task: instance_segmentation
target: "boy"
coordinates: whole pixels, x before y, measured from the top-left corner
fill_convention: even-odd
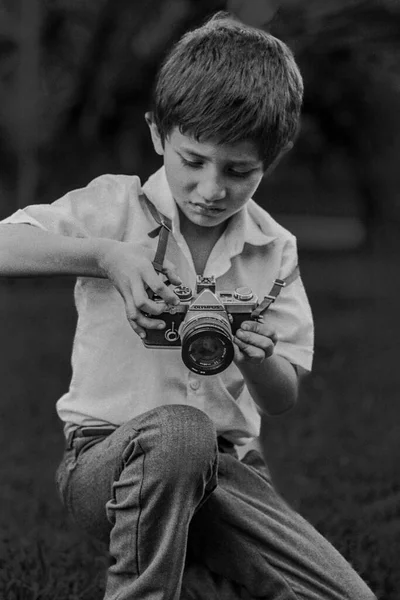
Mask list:
[[[1,262],[3,275],[73,274],[78,277],[75,293],[78,321],[72,357],[73,373],[70,389],[56,404],[65,426],[67,448],[56,477],[62,499],[77,523],[92,535],[108,544],[110,557],[105,596],[106,600],[199,598],[338,599],[366,600],[374,596],[342,557],[277,495],[262,457],[252,449],[240,461],[236,450],[259,435],[260,414],[280,414],[296,402],[299,372],[311,369],[313,335],[311,311],[298,273],[295,239],[250,199],[261,180],[291,146],[296,133],[302,98],[302,80],[288,47],[267,34],[218,14],[203,26],[183,36],[162,65],[155,90],[153,111],[146,114],[155,151],[163,157],[164,166],[142,186],[137,176],[101,176],[84,189],[71,192],[50,206],[36,205],[17,212],[1,226]],[[196,289],[196,276],[215,277],[218,291],[247,286],[261,299],[268,295],[277,277],[287,283],[263,320],[246,319],[234,335],[234,361],[217,375],[198,375],[186,367],[176,349],[145,348],[141,342],[166,326],[161,314],[180,304],[173,287],[182,284]],[[170,288],[152,264],[156,252],[160,220],[171,229],[163,271],[172,284]]]

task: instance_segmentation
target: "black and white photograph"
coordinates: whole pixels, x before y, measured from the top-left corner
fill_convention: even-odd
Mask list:
[[[400,168],[400,0],[0,0],[0,600],[400,600]]]

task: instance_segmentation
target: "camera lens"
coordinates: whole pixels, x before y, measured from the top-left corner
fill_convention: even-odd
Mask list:
[[[218,315],[203,312],[200,316],[195,316],[188,321],[183,323],[181,332],[182,348],[182,359],[185,365],[193,372],[204,375],[211,375],[216,374],[226,369],[233,360],[234,350],[231,331],[229,323],[225,317]]]

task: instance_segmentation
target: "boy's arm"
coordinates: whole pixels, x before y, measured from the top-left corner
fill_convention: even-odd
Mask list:
[[[0,276],[39,276],[66,275],[100,277],[104,277],[99,266],[99,256],[109,240],[97,238],[74,238],[48,232],[28,224],[1,224],[0,229]]]
[[[311,370],[313,351],[314,333],[312,313],[301,277],[299,275],[283,288],[276,301],[268,310],[261,321],[244,321],[235,336],[235,362],[242,374],[250,394],[261,410],[270,415],[279,414],[288,410],[296,404],[299,388],[299,382],[304,374]],[[285,280],[298,270],[298,257],[296,239],[290,234],[283,245],[279,278]]]
[[[145,329],[161,328],[166,325],[163,321],[146,317],[146,313],[157,315],[165,310],[165,305],[156,303],[150,300],[147,294],[148,287],[162,297],[167,304],[179,304],[177,296],[165,285],[152,266],[150,250],[139,245],[103,238],[90,237],[86,238],[70,237],[51,233],[29,224],[1,224],[0,229],[0,276],[33,276],[68,275],[107,278],[111,281],[123,298],[128,320],[133,330],[140,336],[145,336]],[[181,285],[181,280],[170,263],[166,263],[165,273],[170,281],[176,285]]]
[[[287,359],[274,353],[274,349],[277,339],[275,334],[269,327],[264,324],[250,321],[246,321],[236,333],[235,363],[241,372],[251,396],[263,412],[270,415],[276,415],[285,412],[294,406],[297,399],[299,386],[298,381],[298,375],[294,367]]]

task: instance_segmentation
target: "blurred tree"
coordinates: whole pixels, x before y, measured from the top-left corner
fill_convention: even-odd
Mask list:
[[[16,139],[18,162],[17,195],[17,206],[21,207],[29,203],[35,195],[38,178],[38,161],[37,157],[39,114],[40,44],[41,10],[39,0],[21,0],[19,23],[18,48],[19,62],[16,80],[17,94],[17,101],[15,105],[15,109],[11,114]]]
[[[85,58],[81,65],[71,104],[62,121],[57,135],[63,139],[66,148],[74,146],[77,138],[86,149],[86,156],[90,157],[90,162],[87,166],[86,175],[95,175],[107,169],[114,169],[126,172],[140,172],[144,178],[153,170],[155,159],[152,153],[143,114],[149,106],[151,89],[158,66],[165,51],[187,28],[197,23],[216,10],[224,7],[225,3],[219,0],[206,0],[200,4],[192,0],[149,0],[133,7],[129,0],[106,0],[99,14]]]
[[[294,49],[306,82],[303,126],[293,158],[307,169],[311,167],[322,185],[332,154],[346,167],[354,181],[364,219],[370,228],[390,210],[389,191],[384,188],[385,178],[397,176],[397,169],[387,161],[388,148],[394,143],[399,124],[397,107],[399,83],[398,54],[400,18],[399,3],[392,0],[213,0],[144,0],[140,4],[127,0],[0,0],[0,189],[19,182],[19,202],[34,201],[35,174],[32,157],[38,157],[40,198],[51,197],[104,171],[140,172],[144,178],[153,170],[155,164],[142,114],[148,108],[152,83],[163,53],[187,28],[195,26],[216,10],[228,9],[245,22],[268,29],[283,39]],[[17,165],[26,169],[23,177],[17,177]],[[0,207],[4,213],[10,208]]]
[[[398,181],[393,181],[393,175],[397,170],[393,163],[395,139],[400,125],[397,106],[400,83],[399,69],[400,3],[392,0],[298,0],[228,0],[227,7],[243,21],[270,31],[287,42],[294,50],[305,80],[305,95],[302,130],[294,155],[299,162],[312,170],[322,198],[331,184],[326,167],[333,164],[347,170],[360,216],[365,226],[367,244],[373,240],[376,231],[395,214],[400,217],[396,206]]]
[[[0,161],[1,165],[0,174],[0,201],[4,199],[7,188],[11,186],[11,181],[16,179],[16,170],[17,166],[15,152],[12,148],[12,137],[10,134],[10,114],[9,90],[17,64],[16,52],[18,35],[17,22],[13,15],[9,14],[3,4],[0,4]]]
[[[35,201],[35,194],[42,167],[40,151],[53,142],[56,123],[68,103],[76,69],[85,46],[82,31],[90,33],[91,17],[101,1],[89,0],[83,3],[63,2],[59,0],[20,0],[14,3],[3,0],[0,4],[0,130],[1,134],[0,149],[0,187],[2,194],[0,201],[1,213],[6,214],[12,209],[11,202],[20,205]]]
[[[268,25],[270,31],[288,42],[295,52],[305,80],[305,98],[303,114],[303,126],[295,154],[296,158],[312,168],[318,181],[324,183],[324,169],[330,162],[332,155],[347,170],[367,233],[366,243],[370,244],[385,221],[400,217],[396,203],[397,195],[389,184],[396,171],[392,159],[396,135],[400,125],[398,109],[399,78],[400,3],[387,0],[280,0],[280,7]]]

